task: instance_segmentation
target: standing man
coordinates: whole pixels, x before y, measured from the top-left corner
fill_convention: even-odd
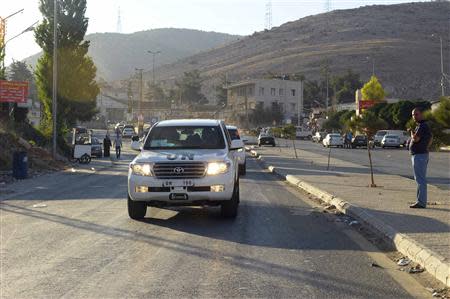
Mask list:
[[[410,208],[426,208],[427,202],[427,185],[426,174],[429,157],[429,147],[432,141],[432,136],[430,128],[423,118],[423,111],[419,108],[415,108],[412,112],[412,117],[416,123],[416,128],[411,133],[411,138],[409,146],[412,162],[414,177],[417,184],[417,198],[416,203],[410,206]]]
[[[110,136],[109,138],[109,133],[107,133],[103,141],[104,153],[104,157],[109,157],[110,155],[110,148],[112,144],[111,143]]]
[[[116,152],[116,158],[119,159],[121,154],[122,139],[120,134],[116,134],[116,137],[114,141],[114,144]]]

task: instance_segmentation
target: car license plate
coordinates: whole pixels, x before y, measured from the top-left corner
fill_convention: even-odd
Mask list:
[[[187,187],[195,185],[193,184],[195,183],[191,180],[174,180],[172,181],[164,181],[162,185],[164,187]]]

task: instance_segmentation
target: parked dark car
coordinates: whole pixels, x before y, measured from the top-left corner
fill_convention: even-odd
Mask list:
[[[363,135],[356,135],[352,140],[351,146],[353,147],[351,148],[366,147],[367,147],[367,136]]]
[[[92,137],[91,140],[91,155],[97,157],[101,158],[103,155],[103,151],[102,147],[103,147],[102,143],[96,137]]]
[[[267,145],[272,145],[274,148],[276,145],[275,140],[273,136],[266,135],[264,134],[260,134],[258,138],[258,146]]]

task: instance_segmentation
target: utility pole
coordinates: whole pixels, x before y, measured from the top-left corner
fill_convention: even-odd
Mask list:
[[[326,110],[328,113],[329,103],[329,77],[328,70],[328,66],[327,64],[326,73]]]
[[[297,108],[297,126],[299,127],[301,124],[301,117],[303,105],[304,88],[303,84],[304,84],[303,80],[300,81],[300,86],[299,90]]]
[[[57,19],[58,11],[58,0],[54,0],[54,9],[53,32],[53,67],[52,100],[52,104],[53,126],[53,144],[52,150],[53,158],[56,159],[57,147],[57,85],[58,79],[57,81],[58,72],[57,74],[58,66],[57,60],[58,40],[57,42],[58,37],[57,35],[58,31],[57,29],[58,23]]]
[[[440,51],[441,69],[441,78],[440,82],[441,88],[441,95],[444,96],[445,96],[445,75],[444,71],[443,52],[443,41],[442,37],[436,34],[432,34],[432,37],[438,37],[440,40]]]
[[[139,81],[140,79],[139,86],[139,96],[138,109],[139,113],[138,118],[138,135],[141,136],[143,131],[143,116],[142,111],[143,91],[143,69],[137,68],[136,69],[137,73],[138,71],[139,77]]]
[[[444,71],[443,54],[443,40],[441,36],[439,36],[440,40],[440,48],[441,66],[441,94],[444,98],[445,94],[445,93],[444,76],[445,78]]]
[[[155,57],[156,55],[161,53],[161,51],[149,51],[151,50],[147,51],[148,53],[153,55],[153,57],[152,61],[153,61],[152,65],[153,81],[153,87],[155,84]]]

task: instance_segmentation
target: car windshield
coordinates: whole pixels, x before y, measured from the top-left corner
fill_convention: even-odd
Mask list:
[[[237,129],[228,129],[228,131],[232,140],[239,140],[240,138],[240,137],[239,133]]]
[[[156,127],[151,130],[144,144],[144,150],[178,149],[225,149],[225,144],[224,137],[219,126],[163,126],[159,127]]]
[[[384,137],[387,138],[392,139],[396,139],[399,137],[395,135],[388,135]]]
[[[380,131],[376,133],[376,136],[383,136],[387,134],[387,132],[385,131]]]

